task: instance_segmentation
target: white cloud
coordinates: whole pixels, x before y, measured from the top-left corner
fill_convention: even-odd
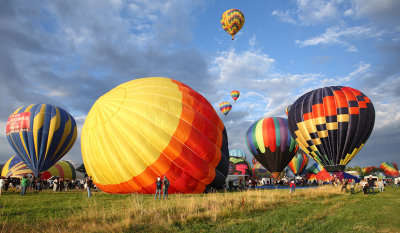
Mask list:
[[[372,0],[353,0],[353,10],[358,18],[365,17],[369,18],[375,22],[383,26],[397,26],[400,20],[400,1],[396,0],[378,0],[380,1]]]
[[[345,28],[338,26],[333,26],[328,28],[327,28],[325,32],[318,36],[302,41],[298,40],[294,41],[301,46],[300,47],[314,46],[319,45],[329,45],[338,44],[348,48],[346,51],[353,52],[357,51],[357,48],[349,43],[348,40],[360,39],[373,38],[381,37],[384,33],[384,31],[380,31],[373,27],[362,26],[346,27]]]
[[[296,24],[296,20],[293,17],[293,13],[290,11],[289,10],[283,11],[274,10],[272,13],[272,15],[276,16],[282,21],[287,23]]]
[[[337,18],[338,16],[337,1],[315,0],[297,0],[298,10],[298,16],[302,23],[307,25],[311,25],[331,21]]]

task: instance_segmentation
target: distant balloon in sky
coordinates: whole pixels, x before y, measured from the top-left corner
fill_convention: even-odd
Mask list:
[[[343,171],[346,165],[349,163],[365,144],[373,129],[375,118],[375,112],[373,104],[368,97],[358,90],[349,87],[335,86],[316,89],[305,94],[295,101],[290,107],[288,116],[289,128],[291,133],[303,150],[311,157],[324,167],[328,172]]]
[[[102,190],[111,193],[154,193],[156,189],[156,178],[166,176],[170,182],[169,193],[202,193],[207,187],[222,188],[228,173],[229,165],[228,139],[224,125],[213,107],[205,98],[185,84],[168,78],[154,77],[137,79],[119,85],[99,98],[91,108],[83,126],[81,137],[81,147],[84,164],[88,175],[93,177],[94,184]]]
[[[276,179],[279,175],[292,159],[296,152],[298,147],[295,141],[292,137],[288,129],[287,121],[285,118],[277,117],[269,117],[260,120],[251,125],[246,134],[246,142],[249,150],[258,161],[273,174]]]
[[[293,158],[289,163],[288,166],[295,176],[299,175],[308,164],[309,158],[307,154],[299,148],[297,151],[296,155]]]
[[[239,98],[240,94],[240,92],[236,90],[234,90],[231,92],[231,96],[234,101],[235,101]]]
[[[225,116],[229,113],[232,108],[232,105],[228,102],[221,102],[219,105],[220,110]]]
[[[243,27],[245,20],[244,15],[240,10],[236,9],[232,9],[225,11],[222,15],[221,20],[221,24],[224,30],[232,36],[232,40],[234,40],[234,35]]]
[[[74,118],[67,112],[59,107],[48,104],[34,104],[22,107],[16,110],[9,118],[7,122],[6,131],[7,139],[14,150],[20,158],[33,172],[36,177],[39,173],[48,169],[63,157],[72,147],[77,137],[77,127]]]
[[[322,166],[317,163],[312,164],[310,167],[307,168],[307,172],[315,174],[317,174],[321,171],[325,170]]]
[[[391,162],[385,162],[381,164],[380,167],[383,171],[386,176],[392,177],[394,178],[399,177],[399,171],[397,163]]]
[[[244,159],[246,159],[246,153],[244,151],[236,149],[231,149],[233,150],[229,150],[229,155],[235,157],[240,157]]]

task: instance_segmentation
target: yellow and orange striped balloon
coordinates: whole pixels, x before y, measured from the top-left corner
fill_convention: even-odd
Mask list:
[[[183,83],[167,78],[154,77],[133,80],[118,86],[99,98],[92,107],[86,119],[82,130],[81,145],[83,159],[87,173],[92,177],[95,184],[105,192],[114,193],[155,193],[157,177],[166,176],[170,181],[170,193],[200,193],[204,191],[207,185],[218,188],[222,186],[228,173],[229,154],[227,137],[225,127],[212,106],[204,97]]]

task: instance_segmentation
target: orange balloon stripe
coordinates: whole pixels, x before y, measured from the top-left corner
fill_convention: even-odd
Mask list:
[[[348,102],[344,93],[342,90],[338,90],[333,92],[335,97],[336,104],[336,108],[341,108],[346,107],[347,109],[348,105]]]
[[[357,101],[356,95],[350,90],[348,88],[344,87],[343,86],[342,90],[345,95],[347,99],[347,102],[352,101]]]
[[[316,104],[312,106],[313,119],[314,118],[324,117],[324,111],[323,104]]]
[[[332,116],[337,115],[337,111],[335,103],[335,97],[333,96],[327,96],[323,98],[323,105],[325,113],[325,116]]]

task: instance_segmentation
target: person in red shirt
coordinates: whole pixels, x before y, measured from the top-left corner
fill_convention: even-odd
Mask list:
[[[294,182],[295,181],[291,181],[289,188],[290,186],[290,192],[288,193],[293,193],[291,192],[295,193],[295,190],[296,186]]]

